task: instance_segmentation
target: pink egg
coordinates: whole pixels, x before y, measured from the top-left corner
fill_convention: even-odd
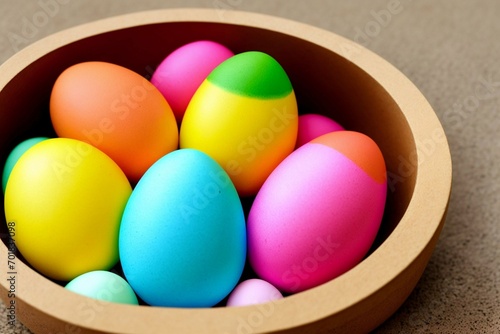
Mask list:
[[[259,304],[283,298],[282,293],[271,284],[263,280],[259,279],[248,279],[238,284],[235,289],[231,293],[227,302],[227,306],[241,306]]]
[[[335,121],[328,117],[318,114],[305,114],[299,116],[299,123],[297,139],[296,144],[296,148],[297,148],[314,139],[324,134],[331,132],[345,130],[342,126]]]
[[[171,107],[178,123],[180,124],[185,111],[193,95],[199,86],[212,70],[225,60],[234,55],[234,53],[226,47],[218,43],[205,40],[190,43],[182,46],[172,52],[162,61],[153,74],[151,81],[163,95]]]
[[[270,175],[255,198],[250,211],[247,224],[248,252],[250,263],[259,277],[267,281],[282,291],[293,293],[305,290],[326,282],[346,272],[360,262],[368,252],[380,227],[385,205],[387,186],[385,163],[381,152],[375,142],[364,134],[351,131],[341,131],[325,134],[302,146],[286,158]]]

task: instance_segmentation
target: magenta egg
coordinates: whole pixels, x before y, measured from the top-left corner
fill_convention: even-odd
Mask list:
[[[385,206],[387,187],[386,169],[383,155],[375,142],[367,136],[358,132],[348,131],[326,133],[299,148],[286,158],[270,175],[255,198],[249,214],[247,226],[249,260],[255,272],[263,279],[274,285],[279,290],[291,293],[302,291],[326,282],[342,274],[352,268],[364,258],[372,245],[380,226]]]
[[[330,132],[341,131],[345,128],[334,120],[326,116],[318,114],[311,113],[309,114],[304,114],[299,116],[297,140],[296,143],[296,148],[297,148],[314,139]]]
[[[204,80],[220,63],[234,55],[234,53],[222,44],[213,41],[205,40],[201,40],[186,44],[173,51],[162,61],[153,74],[151,81],[163,95],[171,107],[178,124],[181,123],[184,113],[191,99],[195,92]]]

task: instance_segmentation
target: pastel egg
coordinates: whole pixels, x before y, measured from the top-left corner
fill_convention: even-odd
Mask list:
[[[168,154],[156,162],[145,174],[135,188],[127,204],[121,223],[119,245],[121,263],[126,278],[136,293],[147,303],[154,306],[189,307],[209,307],[215,305],[228,295],[240,279],[246,259],[246,233],[243,209],[235,188],[226,172],[211,158],[203,152],[191,149],[181,149]]]
[[[269,282],[282,291],[292,293],[302,291],[326,282],[342,274],[352,268],[362,260],[369,250],[379,229],[384,211],[387,188],[387,182],[384,158],[376,143],[366,135],[351,131],[330,132],[319,137],[297,149],[276,168],[263,185],[251,207],[248,219],[248,249],[250,263],[259,277]]]
[[[107,271],[94,271],[85,273],[75,278],[64,287],[69,290],[87,297],[104,301],[117,303],[138,305],[138,301],[134,292],[128,283],[120,276],[114,273]]]
[[[298,131],[296,144],[296,148],[297,148],[314,139],[329,132],[340,131],[345,129],[338,123],[332,119],[326,116],[318,114],[304,114],[299,116],[298,127]]]
[[[2,189],[5,194],[5,191],[8,179],[14,166],[17,162],[20,157],[30,148],[36,144],[49,138],[45,137],[35,137],[33,138],[27,139],[17,145],[11,152],[7,158],[3,171],[2,176]]]
[[[231,292],[226,305],[229,306],[244,306],[264,303],[281,299],[283,298],[281,292],[268,282],[260,279],[247,279],[236,286],[236,288]]]
[[[235,54],[225,46],[213,41],[203,40],[189,43],[182,46],[172,52],[162,61],[153,74],[151,81],[163,95],[171,107],[178,123],[180,124],[189,102],[197,89],[215,67]]]
[[[276,60],[266,53],[250,51],[238,54],[225,61],[212,71],[195,93],[185,113],[180,132],[180,147],[197,149],[206,153],[216,160],[230,176],[240,196],[254,195],[275,167],[294,149],[297,133],[298,115],[296,99],[291,83],[284,69]]]
[[[68,281],[85,272],[96,270],[106,270],[114,266],[118,260],[118,238],[119,226],[124,208],[132,189],[125,175],[114,161],[101,151],[91,145],[81,141],[65,138],[53,138],[38,143],[23,154],[14,167],[10,176],[5,195],[5,210],[6,220],[15,224],[15,244],[25,259],[39,272],[51,278],[62,281]]]
[[[50,114],[53,126],[59,137],[72,138],[87,142],[95,146],[111,157],[121,168],[134,184],[156,160],[178,147],[178,128],[172,111],[165,99],[155,86],[138,74],[124,67],[110,63],[94,61],[76,64],[63,71],[54,84],[50,99]]]

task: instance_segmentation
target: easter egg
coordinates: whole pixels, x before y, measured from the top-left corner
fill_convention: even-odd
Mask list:
[[[278,300],[283,298],[281,292],[268,282],[260,279],[247,279],[237,285],[235,289],[230,293],[226,306],[241,306],[259,304]]]
[[[238,54],[225,61],[215,68],[199,87],[188,106],[180,129],[180,147],[197,149],[206,153],[218,162],[230,176],[240,196],[254,195],[274,168],[294,149],[297,133],[298,114],[295,96],[291,83],[282,66],[271,56],[261,52],[251,51]]]
[[[225,46],[213,41],[205,40],[200,40],[186,44],[178,48],[171,53],[162,61],[153,74],[151,81],[163,95],[171,107],[178,123],[180,124],[186,109],[192,97],[197,89],[210,72],[222,62],[235,54]]]
[[[108,271],[91,271],[78,276],[69,282],[64,288],[87,297],[110,302],[126,304],[138,305],[138,301],[134,292],[130,286],[123,278],[116,274]]]
[[[314,139],[329,132],[340,131],[345,130],[342,126],[332,119],[326,116],[318,114],[304,114],[299,116],[298,127],[298,131],[296,144],[296,148],[297,148]]]
[[[53,126],[59,137],[72,138],[87,142],[98,148],[111,157],[134,184],[158,158],[178,148],[178,128],[172,111],[165,99],[155,86],[138,74],[121,66],[104,62],[85,62],[71,66],[61,73],[54,84],[50,99],[50,114]]]
[[[34,138],[27,139],[17,145],[11,152],[7,158],[3,171],[2,178],[2,189],[5,194],[5,191],[8,179],[14,166],[17,162],[20,157],[30,148],[36,144],[49,138],[45,137],[36,137]]]
[[[362,133],[350,131],[341,131],[325,134],[300,147],[290,155],[276,168],[263,185],[251,207],[248,219],[248,251],[251,265],[259,277],[269,282],[282,291],[292,293],[302,291],[326,282],[338,276],[352,268],[362,260],[369,250],[379,229],[384,211],[387,188],[387,182],[384,158],[376,143],[370,138]]]
[[[131,191],[131,187],[126,177],[116,163],[100,150],[84,142],[66,138],[53,138],[38,143],[23,154],[14,167],[10,176],[5,195],[5,209],[6,221],[15,226],[15,244],[25,259],[39,272],[53,279],[64,281],[68,281],[79,275],[92,270],[107,270],[118,262],[118,233],[122,214]]]
[[[168,154],[156,162],[144,175],[135,188],[126,206],[120,228],[119,247],[121,263],[126,279],[138,295],[147,303],[154,306],[189,307],[209,307],[215,305],[228,295],[237,283],[242,273],[246,258],[246,233],[243,209],[235,188],[226,172],[211,158],[203,152],[191,149],[181,149]]]

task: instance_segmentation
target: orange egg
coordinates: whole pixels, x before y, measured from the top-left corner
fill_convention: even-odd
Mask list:
[[[85,62],[71,66],[60,75],[54,84],[50,100],[50,114],[53,126],[58,136],[78,139],[89,143],[100,149],[109,156],[120,166],[131,182],[137,182],[147,169],[160,158],[178,147],[178,129],[172,110],[160,92],[147,80],[138,74],[121,66],[104,62]]]

